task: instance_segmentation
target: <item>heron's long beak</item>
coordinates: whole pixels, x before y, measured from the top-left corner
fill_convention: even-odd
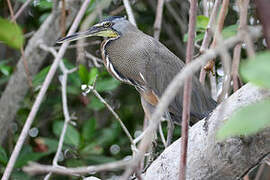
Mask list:
[[[113,37],[117,37],[118,35],[119,34],[111,29],[107,29],[102,27],[96,26],[92,26],[89,30],[82,32],[75,33],[69,36],[64,37],[56,41],[58,42],[55,43],[62,43],[70,41],[74,41],[79,39],[93,36],[108,37],[108,38]]]
[[[97,33],[103,30],[101,30],[101,29],[94,26],[89,29],[89,30],[82,32],[75,33],[69,36],[64,37],[56,41],[56,43],[62,43],[70,41],[74,41],[79,39],[93,36],[97,36]]]

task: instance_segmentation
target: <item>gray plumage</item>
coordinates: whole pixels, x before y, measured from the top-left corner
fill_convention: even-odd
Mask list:
[[[161,43],[150,36],[143,33],[128,21],[122,18],[116,18],[111,21],[115,24],[111,27],[120,34],[120,38],[108,40],[105,44],[105,53],[114,69],[121,77],[127,80],[130,80],[131,84],[135,86],[141,94],[143,90],[152,91],[160,98],[172,79],[184,67],[184,63]],[[192,84],[191,111],[191,117],[198,120],[204,117],[215,108],[216,102],[212,99],[210,95],[200,83],[197,78],[193,76]],[[171,103],[168,109],[174,120],[178,123],[181,121],[182,112],[183,88],[181,88],[175,98]]]

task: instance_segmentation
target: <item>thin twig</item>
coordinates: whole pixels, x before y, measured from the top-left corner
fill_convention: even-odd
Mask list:
[[[225,47],[221,53],[221,59],[223,67],[224,72],[223,81],[222,90],[219,96],[218,97],[217,102],[219,103],[225,100],[229,92],[231,81],[231,58],[229,53],[227,49]],[[223,39],[221,35],[222,34],[218,34],[216,35],[218,44],[223,44]]]
[[[165,148],[167,147],[167,145],[164,134],[163,135],[162,124],[161,122],[159,125],[159,132],[161,140]]]
[[[128,130],[125,126],[124,124],[118,115],[113,109],[104,99],[94,88],[93,90],[92,90],[94,94],[108,109],[114,116],[117,119],[121,126],[124,131],[129,139],[131,143],[131,145],[132,145],[136,146],[135,145],[133,141],[133,139]]]
[[[57,150],[53,160],[53,166],[57,167],[58,165],[58,160],[62,150],[65,135],[68,124],[70,122],[71,118],[69,114],[68,106],[67,101],[67,91],[66,93],[67,85],[67,78],[70,73],[74,72],[74,70],[69,70],[67,69],[62,61],[60,61],[60,68],[63,74],[61,80],[60,78],[62,93],[62,103],[64,115],[65,119],[58,144]],[[43,50],[51,52],[56,59],[57,53],[52,47],[48,47],[44,44],[41,44],[40,46]],[[48,180],[50,177],[52,173],[50,173],[45,176],[44,180]],[[76,69],[75,67],[74,69]]]
[[[202,44],[200,50],[201,53],[203,53],[208,49],[210,41],[213,35],[212,30],[216,23],[216,19],[219,9],[219,8],[221,4],[221,0],[216,0],[211,14],[210,17],[209,23],[208,23],[207,27]],[[200,77],[199,79],[202,84],[204,84],[206,75],[204,68],[202,68],[200,72]]]
[[[100,68],[98,67],[102,67],[103,63],[103,60],[97,57],[96,57],[90,53],[86,51],[85,52],[85,56],[90,59],[91,59],[94,65],[94,66]]]
[[[21,48],[20,46],[20,50],[22,57],[24,66],[27,79],[29,87],[31,88],[29,89],[33,89],[32,80],[29,70],[27,60],[25,59],[23,45]],[[14,20],[14,13],[10,0],[7,0],[8,5],[12,20],[13,18]],[[15,19],[14,22],[16,24],[17,24]]]
[[[136,23],[133,12],[132,13],[132,9],[130,5],[129,0],[123,0],[124,5],[128,16],[129,21],[135,26],[137,26]]]
[[[182,128],[181,135],[182,138],[181,143],[180,166],[179,173],[179,180],[185,180],[186,178],[186,165],[187,157],[188,137],[188,131],[190,116],[191,91],[192,87],[192,76],[189,76],[185,81],[184,87],[183,98],[183,104],[182,119],[181,130]],[[190,0],[189,22],[188,33],[188,38],[186,54],[186,64],[190,63],[192,59],[194,51],[195,30],[196,26],[197,6],[197,0]]]
[[[69,175],[73,176],[75,174],[89,174],[98,172],[103,171],[109,171],[113,170],[122,169],[129,165],[130,163],[130,161],[126,160],[122,160],[114,162],[93,166],[80,167],[74,168],[69,168],[61,167],[57,166],[57,167],[49,165],[43,165],[36,163],[29,163],[28,166],[24,167],[23,166],[23,171],[24,171],[30,174],[38,174],[51,172],[56,174]]]
[[[33,0],[27,0],[16,13],[14,16],[13,18],[12,16],[12,21],[16,21],[16,20],[19,16],[24,10]]]
[[[228,11],[229,4],[229,0],[223,0],[222,4],[218,18],[217,25],[216,27],[211,27],[213,28],[212,31],[213,32],[215,33],[210,48],[212,48],[216,47],[218,35],[221,34],[224,24],[225,19]],[[217,89],[216,86],[216,76],[212,75],[210,79],[211,83],[211,93],[217,95],[215,94],[218,93],[213,91]],[[208,62],[204,67],[205,70],[211,70],[214,74],[213,68],[214,70],[215,64],[215,60],[213,59],[209,61]]]
[[[62,4],[61,13],[61,17],[60,21],[61,27],[60,25],[61,29],[61,32],[62,36],[65,36],[66,30],[66,5],[65,0],[61,0]]]
[[[182,34],[186,32],[186,26],[183,26],[183,24],[185,24],[183,20],[181,18],[178,13],[173,7],[170,3],[165,3],[166,9],[169,12],[176,22],[178,26],[179,27]]]
[[[213,35],[212,30],[216,23],[216,18],[219,11],[219,8],[221,4],[221,0],[216,0],[210,17],[204,37],[200,50],[201,53],[203,53],[208,49],[210,41]]]
[[[240,86],[239,87],[238,71],[240,60],[241,50],[242,44],[237,44],[234,49],[233,55],[232,72],[233,88],[234,92],[238,90]],[[239,19],[240,23],[239,24],[238,30],[242,30],[246,29],[247,23],[247,15],[249,0],[244,0],[246,1],[239,0],[237,4],[238,4],[239,10]],[[247,48],[251,48],[249,47],[253,45],[247,45]]]
[[[156,15],[154,25],[154,38],[158,40],[159,40],[161,29],[162,20],[163,10],[164,4],[164,0],[158,0],[156,12]]]
[[[69,43],[67,42],[63,43],[57,55],[48,73],[36,99],[28,116],[18,140],[12,153],[4,173],[2,177],[2,180],[8,180],[21,149],[26,138],[28,134],[28,132],[37,113],[43,98],[53,77],[62,58],[64,54]],[[76,28],[78,27],[79,23],[83,16],[90,2],[90,0],[85,0],[80,9],[69,31],[68,35],[70,35],[75,32]]]

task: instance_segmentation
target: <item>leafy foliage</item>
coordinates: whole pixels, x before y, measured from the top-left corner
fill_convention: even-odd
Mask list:
[[[217,135],[218,139],[222,140],[228,137],[244,135],[244,136],[251,135],[265,128],[270,126],[270,110],[269,112],[270,105],[270,101],[268,100],[266,101],[265,101],[250,105],[246,107],[240,109],[239,111],[235,112],[229,120],[225,122],[224,126],[219,130]]]
[[[270,88],[270,83],[269,79],[270,75],[270,53],[269,51],[265,51],[265,52],[258,53],[255,57],[248,60],[246,61],[248,62],[242,63],[242,64],[240,68],[240,72],[244,80],[249,81],[259,86],[267,88]]]
[[[9,46],[13,48],[14,48],[18,49],[22,47],[24,42],[24,39],[21,28],[17,25],[16,24],[9,21],[0,17],[0,41],[2,41],[8,45]]]
[[[260,131],[265,128],[270,126],[270,110],[269,112],[270,104],[270,100],[264,100],[266,101],[259,102],[242,108],[238,111],[232,115],[220,129],[217,135],[218,139],[222,140],[229,137],[233,136],[246,135],[250,135]],[[257,53],[256,56],[246,61],[241,63],[240,72],[244,80],[249,81],[255,84],[265,88],[270,88],[269,78],[270,76],[270,54],[268,51]]]

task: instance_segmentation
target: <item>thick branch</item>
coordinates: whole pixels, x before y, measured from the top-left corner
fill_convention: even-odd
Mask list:
[[[222,142],[218,142],[216,139],[216,133],[219,128],[230,115],[238,108],[270,97],[270,91],[264,90],[249,84],[247,84],[240,89],[216,108],[209,118],[200,121],[191,128],[189,132],[189,143],[187,165],[187,180],[217,180],[221,179],[223,180],[240,179],[248,172],[262,161],[262,159],[270,153],[270,131],[267,129],[253,136],[242,138],[230,138]],[[160,156],[149,168],[146,173],[146,179],[165,179],[176,180],[178,176],[179,159],[179,155],[181,139],[179,139],[166,149]]]

